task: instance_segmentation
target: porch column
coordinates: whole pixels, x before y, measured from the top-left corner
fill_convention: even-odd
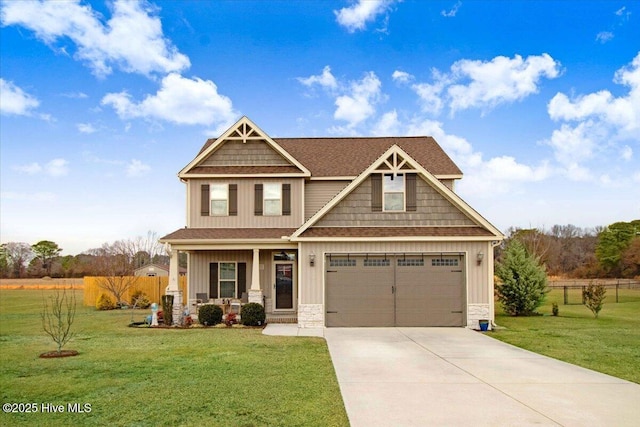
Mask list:
[[[172,249],[169,244],[166,248],[169,255],[170,255],[169,274],[169,283],[165,290],[165,295],[173,295],[173,308],[172,312],[173,316],[173,325],[182,325],[183,301],[183,297],[182,292],[179,287],[179,270],[178,251]]]
[[[259,249],[253,249],[252,273],[251,286],[248,295],[248,302],[253,303],[263,304],[262,291],[260,288],[260,279],[259,256]]]

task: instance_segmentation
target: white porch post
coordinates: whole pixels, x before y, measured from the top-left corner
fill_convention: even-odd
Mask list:
[[[178,251],[172,249],[170,245],[167,245],[166,249],[170,256],[169,273],[169,283],[165,290],[165,295],[173,295],[173,308],[172,312],[173,316],[173,325],[182,325],[183,303],[183,297],[182,292],[179,287],[179,268]]]
[[[259,256],[259,249],[253,249],[252,273],[251,286],[248,295],[248,302],[253,303],[263,304],[262,291],[260,288],[260,279]]]

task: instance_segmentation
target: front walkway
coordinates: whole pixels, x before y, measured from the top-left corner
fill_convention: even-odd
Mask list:
[[[328,328],[323,330],[336,372],[346,409],[352,426],[527,426],[636,426],[640,425],[640,385],[602,374],[517,348],[474,331],[462,328]],[[288,335],[301,335],[305,329],[289,328]],[[269,325],[264,332],[278,332],[270,327],[278,325]]]

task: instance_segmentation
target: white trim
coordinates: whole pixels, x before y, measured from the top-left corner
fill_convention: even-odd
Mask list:
[[[344,237],[292,237],[291,242],[377,242],[382,241],[405,242],[414,242],[418,241],[425,242],[440,242],[445,241],[462,242],[492,241],[496,240],[496,236],[399,236],[377,237],[351,237],[348,236]]]
[[[178,177],[200,177],[196,175],[189,174],[189,170],[196,166],[219,148],[227,140],[265,140],[267,144],[293,165],[302,171],[300,176],[311,176],[310,171],[297,160],[287,152],[246,116],[242,116],[239,120],[226,131],[218,138],[205,150],[197,156],[186,166],[178,173]],[[230,137],[230,135],[238,129],[243,124],[249,125],[258,136],[242,138],[238,137]]]
[[[278,178],[304,178],[309,176],[302,173],[278,173],[246,174],[194,174],[190,173],[188,176],[180,175],[180,178],[198,179],[211,178]]]
[[[491,240],[501,240],[505,237],[497,228],[490,223],[461,198],[447,187],[398,146],[394,144],[354,180],[339,193],[328,203],[311,217],[297,230],[291,236],[291,241],[296,241],[304,231],[316,223],[373,173],[385,162],[388,157],[394,154],[402,156],[411,166],[417,170],[419,175],[429,183],[433,188],[478,225],[483,227],[493,234]],[[488,240],[491,238],[486,237],[479,239],[470,239],[467,237],[456,237],[456,240]]]

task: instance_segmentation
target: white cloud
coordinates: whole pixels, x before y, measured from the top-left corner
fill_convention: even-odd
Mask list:
[[[10,115],[24,115],[29,116],[31,115],[31,111],[39,106],[39,101],[34,97],[26,93],[12,82],[0,78],[0,113]]]
[[[69,92],[61,94],[61,96],[68,98],[75,99],[84,99],[88,98],[88,95],[83,92]]]
[[[549,116],[554,120],[573,121],[580,122],[586,120],[593,120],[601,127],[612,127],[611,131],[619,137],[640,140],[640,52],[630,64],[616,71],[613,82],[630,88],[626,96],[614,97],[608,90],[604,90],[576,97],[572,100],[566,95],[562,93],[556,94],[549,103],[548,108]]]
[[[351,6],[343,8],[338,11],[334,11],[338,23],[342,26],[346,28],[348,32],[352,33],[358,30],[365,30],[367,22],[375,21],[378,15],[384,14],[394,2],[396,0],[359,0]]]
[[[515,158],[508,156],[495,157],[484,161],[482,153],[475,151],[470,143],[464,138],[446,133],[441,122],[430,120],[414,119],[408,126],[407,135],[428,135],[434,137],[443,148],[464,172],[466,177],[459,184],[461,193],[482,197],[488,197],[495,196],[509,192],[521,184],[531,182],[538,182],[549,178],[554,172],[546,161],[537,166],[532,166],[520,163]]]
[[[35,162],[23,165],[14,166],[12,169],[25,174],[34,175],[41,173],[54,177],[64,176],[68,174],[69,171],[68,166],[69,162],[67,160],[60,158],[56,158],[43,165]]]
[[[325,89],[334,90],[338,89],[338,84],[335,78],[331,72],[331,68],[328,65],[323,68],[322,74],[318,75],[314,75],[304,78],[300,77],[296,79],[302,84],[308,87],[311,87],[315,85],[318,85]]]
[[[560,75],[559,64],[548,54],[537,56],[530,56],[524,59],[519,55],[515,55],[513,59],[502,56],[495,57],[490,61],[459,60],[450,67],[455,81],[468,81],[462,84],[455,84],[448,87],[447,92],[450,99],[449,103],[452,113],[456,111],[471,108],[491,108],[499,104],[517,101],[538,92],[538,83],[542,77],[555,78]]]
[[[458,11],[462,4],[462,3],[463,2],[459,1],[448,11],[444,10],[441,11],[441,15],[444,17],[455,17]]]
[[[231,100],[227,97],[218,93],[217,88],[214,82],[197,78],[191,79],[185,78],[175,73],[171,73],[162,79],[161,87],[155,95],[148,95],[139,103],[133,102],[128,92],[110,93],[103,97],[101,104],[111,106],[122,120],[128,120],[134,118],[140,118],[161,120],[184,125],[230,125],[238,115],[233,109]]]
[[[68,168],[68,161],[62,158],[58,158],[52,160],[45,165],[44,169],[48,175],[56,177],[61,176],[67,175],[69,171]]]
[[[498,56],[489,61],[483,61],[463,59],[458,61],[451,65],[449,72],[441,72],[436,69],[432,70],[433,79],[432,83],[422,82],[415,83],[410,87],[419,96],[423,111],[433,114],[438,114],[447,104],[452,114],[458,111],[472,108],[489,109],[501,104],[515,102],[538,92],[540,80],[544,77],[549,78],[557,78],[560,74],[560,64],[547,54],[536,56],[530,56],[524,59],[520,55],[516,55],[512,58]]]
[[[11,169],[30,175],[34,175],[39,173],[43,170],[39,163],[36,162],[28,164],[15,166]]]
[[[610,41],[614,38],[614,34],[612,32],[608,31],[600,31],[596,36],[596,41],[601,42],[599,43],[604,44]]]
[[[127,165],[126,170],[127,176],[132,177],[139,176],[143,175],[147,173],[151,170],[150,166],[136,159],[132,159]]]
[[[406,72],[398,70],[395,70],[392,75],[392,79],[396,82],[405,84],[410,82],[414,80],[414,76]]]
[[[79,132],[87,134],[91,134],[96,132],[98,130],[90,123],[78,123],[76,126]]]
[[[552,120],[562,122],[559,129],[554,130],[550,138],[544,142],[553,148],[555,157],[565,168],[567,176],[571,179],[582,180],[593,179],[593,174],[585,163],[596,159],[617,158],[629,161],[634,153],[629,145],[621,144],[622,140],[640,142],[640,52],[632,62],[615,73],[614,82],[629,87],[629,93],[615,98],[607,89],[571,98],[562,93],[556,94],[549,103],[547,109]],[[595,163],[592,167],[599,167]]]
[[[382,115],[381,119],[375,124],[371,130],[371,134],[377,136],[388,136],[397,135],[399,132],[400,124],[396,110],[393,110]]]
[[[156,14],[158,9],[147,2],[136,2],[124,0],[117,0],[108,4],[112,11],[112,17],[104,23],[102,16],[88,5],[83,5],[79,0],[71,1],[19,1],[3,3],[0,15],[3,25],[19,25],[34,31],[41,40],[57,50],[66,51],[67,47],[63,45],[59,47],[53,45],[58,42],[62,44],[68,39],[74,43],[77,49],[73,57],[88,65],[96,76],[105,76],[111,73],[114,65],[122,71],[147,75],[157,72],[164,73],[180,71],[191,66],[188,57],[180,53],[163,34],[161,22]]]
[[[345,94],[337,97],[335,101],[337,108],[334,114],[334,119],[347,121],[349,127],[353,128],[371,116],[375,113],[375,105],[382,99],[381,92],[381,83],[374,72],[368,72],[361,80],[352,82],[349,86],[349,88]]]

